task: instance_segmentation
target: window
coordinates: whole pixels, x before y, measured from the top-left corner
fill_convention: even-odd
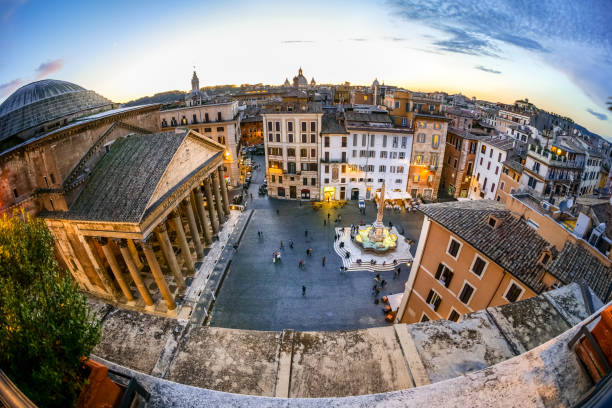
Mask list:
[[[19,196],[18,193],[17,189],[13,189],[13,193],[15,198],[17,198]]]
[[[377,135],[373,134],[371,135],[370,136],[370,147],[374,147],[375,143],[376,136]]]
[[[272,175],[271,178],[272,183],[275,183],[276,179],[275,175]]]
[[[471,154],[475,154],[476,152],[477,143],[475,142],[470,142],[469,153]]]
[[[365,147],[366,145],[366,138],[367,138],[366,134],[362,134],[362,147]]]
[[[316,184],[316,178],[311,178],[311,185],[315,186]]]
[[[307,126],[306,122],[301,122],[301,128],[302,132],[306,132],[307,130]]]
[[[293,132],[293,122],[287,122],[287,128],[288,132]]]
[[[380,154],[380,158],[387,158],[387,151],[381,151]]]
[[[419,128],[426,128],[426,123],[422,121],[418,121],[420,122],[417,122]]]
[[[301,142],[303,143],[307,143],[307,135],[305,134],[301,134]]]
[[[492,158],[493,153],[493,149],[491,149],[489,155],[490,158]]]
[[[432,289],[431,289],[426,299],[426,303],[435,311],[438,309],[442,299],[441,298],[439,294]]]
[[[311,149],[311,156],[309,157],[314,158],[316,157],[316,149]]]
[[[399,157],[397,158],[401,159],[405,159],[405,152],[399,152]]]
[[[288,141],[289,143],[293,143],[294,141],[293,134],[289,133],[291,134],[288,134]]]
[[[325,165],[324,170],[325,173],[329,173],[329,165]]]
[[[300,149],[300,157],[302,158],[306,158],[307,156],[307,149]]]
[[[387,135],[383,135],[382,143],[382,147],[386,147],[387,145]]]
[[[50,173],[50,176],[52,184],[53,184],[57,183],[55,182],[55,178],[53,173]]]
[[[315,132],[316,130],[316,122],[310,122],[310,130],[311,132]]]
[[[447,252],[449,255],[455,259],[457,259],[461,247],[461,243],[451,237],[448,247]]]
[[[487,146],[483,145],[481,147],[481,153],[484,154],[486,153],[486,147]]]
[[[452,279],[453,275],[453,274],[452,270],[442,263],[440,263],[438,267],[437,271],[434,278],[441,282],[444,286],[448,288]]]
[[[394,108],[396,109],[400,108],[400,103],[399,101],[395,101],[394,104]]]
[[[469,304],[475,290],[474,289],[469,283],[465,282],[463,287],[460,293],[459,298],[465,305]]]
[[[480,166],[484,165],[483,164],[483,157],[480,157]]]
[[[501,162],[502,157],[502,153],[500,152],[498,156],[498,162]]]
[[[358,136],[357,134],[353,134],[353,146],[357,146],[358,140],[357,142]]]
[[[467,169],[467,174],[468,176],[472,174],[472,167],[473,163],[469,161]]]
[[[532,188],[536,188],[536,183],[537,185],[536,179],[530,176],[529,177],[528,182],[528,186]]]
[[[291,174],[295,174],[296,172],[296,166],[295,162],[288,162],[288,173]]]
[[[310,142],[312,143],[316,143],[316,138],[315,134],[311,134],[310,137]]]
[[[407,146],[407,137],[405,136],[404,135],[401,139],[401,148],[406,148]]]
[[[421,322],[426,322],[430,321],[429,317],[425,314],[423,313],[422,317],[420,321]]]
[[[219,112],[217,114],[217,121],[222,121],[222,114],[223,113]]]
[[[426,141],[426,134],[424,133],[418,133],[417,136],[417,142],[420,143],[425,143]]]
[[[404,167],[402,166],[398,166],[397,169],[397,171],[395,172],[399,173],[403,173],[404,171]]]
[[[380,165],[379,168],[379,172],[384,173],[386,172],[386,166],[384,165]]]
[[[521,287],[514,282],[513,283],[512,281],[503,297],[511,303],[517,301],[523,293],[524,291]]]
[[[493,192],[495,191],[495,185],[497,184],[493,183],[492,182],[491,189],[490,191]]]
[[[487,265],[487,262],[477,255],[476,256],[470,270],[479,277],[482,277],[482,275]]]
[[[449,321],[457,322],[458,321],[460,317],[459,313],[455,310],[453,309],[450,314],[448,318]]]
[[[280,143],[280,133],[277,133],[276,136],[276,142]]]
[[[434,125],[434,129],[441,129],[441,127],[442,127],[440,123],[435,123]]]
[[[420,180],[420,176],[419,174],[415,174],[413,177],[413,182],[418,183]]]
[[[487,165],[487,170],[490,170],[491,162],[489,161]]]
[[[436,167],[438,166],[438,162],[439,158],[438,154],[431,154],[430,162],[430,166]]]
[[[424,155],[422,154],[417,154],[415,157],[415,163],[416,165],[420,165],[423,164],[424,160]]]
[[[274,137],[273,133],[269,133],[268,136],[268,140],[269,142],[273,142],[273,135]]]
[[[345,136],[343,136],[341,142],[341,147],[347,147],[347,137]]]
[[[288,148],[287,151],[287,156],[290,157],[295,157],[295,149],[291,148]]]
[[[308,185],[308,178],[304,177],[303,180],[303,185],[306,185],[304,186]]]
[[[440,144],[440,135],[438,134],[434,134],[432,138],[432,147],[434,148],[438,148]]]

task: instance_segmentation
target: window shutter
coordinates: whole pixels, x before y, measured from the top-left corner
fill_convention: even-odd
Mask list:
[[[426,299],[426,303],[428,303],[429,304],[434,292],[432,291],[434,290],[430,290],[430,291]]]
[[[435,275],[435,279],[440,279],[440,277],[444,268],[444,266],[441,262],[438,267],[437,271]]]
[[[447,269],[447,279],[445,283],[445,286],[448,288],[453,277],[454,273]]]

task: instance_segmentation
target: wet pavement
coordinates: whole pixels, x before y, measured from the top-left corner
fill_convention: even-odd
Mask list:
[[[338,330],[374,327],[385,325],[382,304],[375,305],[372,293],[375,273],[366,271],[340,272],[341,258],[333,251],[334,227],[360,222],[371,223],[376,215],[375,205],[369,201],[366,205],[366,216],[360,214],[356,201],[349,201],[344,208],[332,208],[328,203],[320,210],[313,209],[312,203],[273,199],[258,195],[258,188],[265,176],[262,156],[254,156],[261,168],[253,172],[253,182],[248,190],[253,196],[247,207],[254,212],[230,265],[212,311],[211,326],[245,329],[264,330],[292,329],[305,331],[314,330]],[[416,242],[411,248],[413,256],[422,223],[422,214],[385,211],[384,223],[391,221],[406,237]],[[393,271],[382,272],[380,276],[388,282],[379,296],[402,292],[410,270],[403,264],[399,279],[393,279]],[[273,252],[281,250],[281,260],[273,263]],[[306,266],[301,270],[297,264],[301,258]],[[342,215],[342,222],[334,223],[338,215]],[[294,240],[294,249],[289,248],[289,240]],[[312,247],[312,256],[307,256],[306,251]],[[322,266],[322,256],[326,256],[326,264]],[[302,296],[302,286],[306,286],[306,294]],[[258,237],[258,231],[263,232],[263,238]],[[327,213],[332,223],[327,223]],[[282,240],[285,248],[279,248]]]

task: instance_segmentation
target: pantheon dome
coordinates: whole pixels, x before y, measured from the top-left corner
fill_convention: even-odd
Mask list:
[[[46,79],[27,84],[18,89],[5,100],[0,106],[0,142],[5,147],[16,144],[66,124],[74,118],[113,108],[113,103],[109,100],[76,84],[64,81],[51,79]],[[8,142],[8,138],[15,139]]]

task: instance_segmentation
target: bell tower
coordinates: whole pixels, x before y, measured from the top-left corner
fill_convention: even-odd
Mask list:
[[[199,86],[199,79],[194,68],[193,75],[191,80],[192,88],[192,92],[194,92],[199,91],[200,87]]]

